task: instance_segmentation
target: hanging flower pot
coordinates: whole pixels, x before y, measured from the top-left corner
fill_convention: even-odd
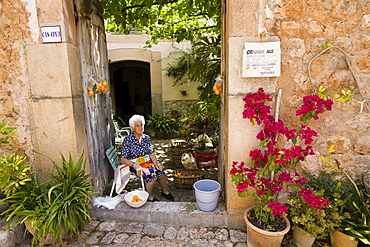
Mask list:
[[[259,228],[255,226],[249,221],[248,217],[248,213],[252,211],[255,207],[251,207],[246,210],[244,214],[244,219],[246,223],[247,227],[247,243],[248,247],[280,247],[285,234],[289,233],[290,227],[290,223],[287,217],[283,216],[283,220],[284,219],[286,224],[286,228],[282,231],[274,232],[267,231]]]
[[[298,226],[296,225],[294,225],[293,230],[293,242],[299,247],[311,247],[315,240],[316,236],[312,234],[309,233]]]

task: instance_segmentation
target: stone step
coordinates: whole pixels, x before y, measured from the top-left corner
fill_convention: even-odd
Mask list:
[[[161,201],[157,202],[148,202],[143,206],[139,208],[133,208],[129,206],[124,202],[120,202],[114,209],[110,210],[103,207],[98,208],[90,205],[90,213],[93,218],[104,220],[109,220],[123,222],[131,222],[155,224],[174,226],[190,226],[197,227],[195,226],[208,227],[227,227],[227,213],[225,207],[225,203],[221,202],[217,203],[217,207],[214,211],[208,212],[199,210],[196,202],[164,202]]]

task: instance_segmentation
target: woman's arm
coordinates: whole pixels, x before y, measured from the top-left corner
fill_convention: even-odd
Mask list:
[[[122,158],[120,158],[120,163],[128,166],[133,168],[137,171],[137,175],[140,176],[141,176],[141,167],[140,165],[125,158],[120,157]]]
[[[155,153],[152,153],[148,155],[150,156],[150,157],[153,162],[154,166],[159,170],[162,171],[163,169],[163,167],[157,160]]]

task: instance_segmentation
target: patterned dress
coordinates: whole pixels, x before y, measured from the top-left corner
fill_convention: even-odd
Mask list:
[[[146,182],[149,183],[155,178],[159,176],[165,175],[165,173],[156,169],[152,161],[149,156],[150,154],[154,153],[154,151],[149,136],[145,134],[142,134],[142,142],[140,143],[135,136],[133,132],[125,138],[122,144],[122,149],[120,157],[127,159],[136,163],[140,165],[145,171],[143,176]],[[136,174],[136,170],[133,168],[130,170]]]

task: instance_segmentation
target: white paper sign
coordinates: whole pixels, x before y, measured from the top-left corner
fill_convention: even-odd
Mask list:
[[[281,51],[280,50],[280,41],[275,42],[249,43],[245,43],[245,47],[243,51],[243,58],[242,77],[273,77],[280,76]]]
[[[62,42],[62,39],[60,26],[43,26],[45,27],[41,27],[42,38],[42,42],[45,43],[58,43]]]

